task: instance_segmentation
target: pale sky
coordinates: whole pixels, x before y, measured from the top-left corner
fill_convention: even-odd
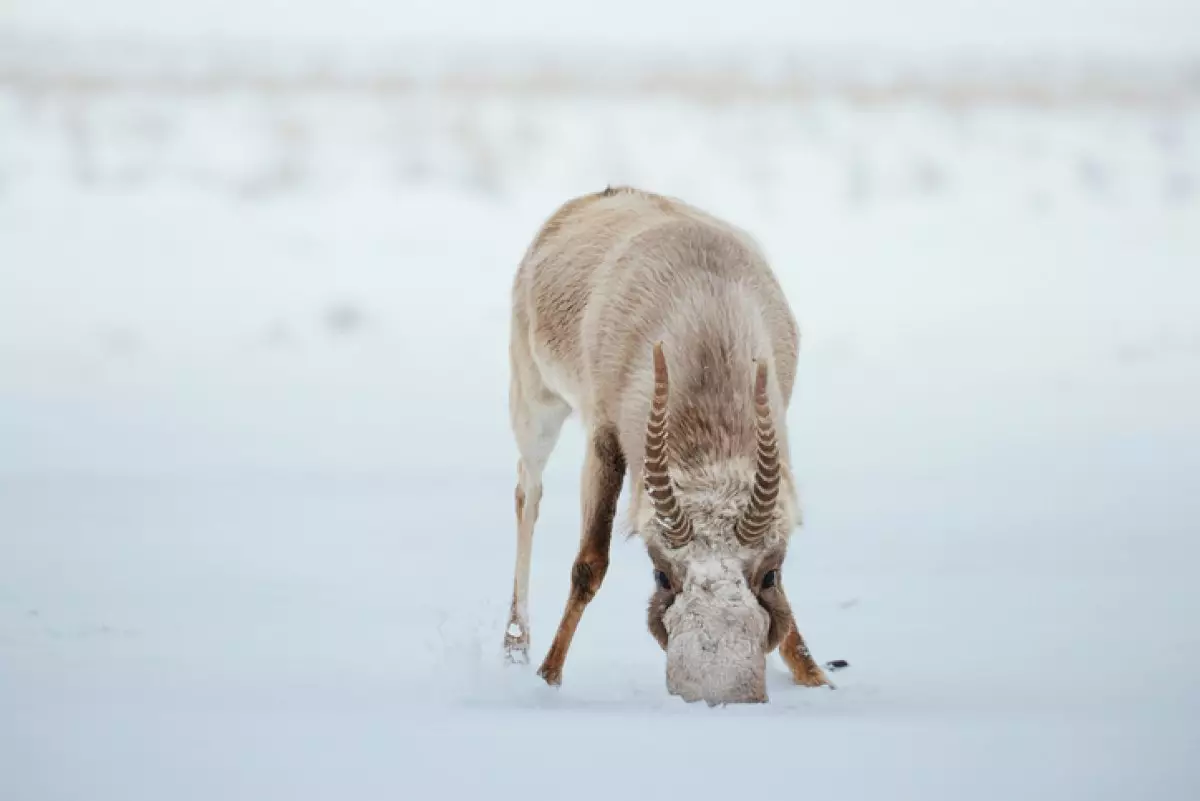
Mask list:
[[[699,44],[734,40],[819,46],[880,45],[905,51],[943,50],[947,47],[1017,52],[1033,48],[1058,51],[1104,51],[1156,55],[1200,54],[1200,0],[825,0],[599,0],[570,3],[559,0],[0,0],[0,26],[18,30],[69,31],[76,33],[217,34],[348,40],[411,38],[553,39],[564,37],[581,42],[606,42]]]

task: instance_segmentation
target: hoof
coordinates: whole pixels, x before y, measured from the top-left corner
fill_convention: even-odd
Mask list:
[[[528,645],[512,645],[506,641],[504,649],[504,657],[507,664],[516,665],[529,665]]]
[[[504,637],[504,651],[506,662],[510,664],[529,664],[528,654],[530,643],[528,632],[518,623],[514,621],[509,624]]]
[[[542,678],[549,686],[556,687],[561,686],[562,679],[561,668],[554,667],[543,664],[538,670],[537,675]]]
[[[807,687],[820,687],[825,686],[831,689],[836,689],[836,685],[832,682],[824,672],[819,670],[812,672],[808,672],[801,674],[793,674],[793,680],[795,684]]]

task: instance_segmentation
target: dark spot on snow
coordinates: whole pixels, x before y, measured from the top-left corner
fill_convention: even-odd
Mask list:
[[[287,324],[281,321],[273,321],[264,332],[262,338],[263,343],[269,347],[283,347],[293,343],[294,339],[291,331]]]
[[[1163,153],[1175,153],[1182,149],[1185,142],[1184,130],[1180,120],[1176,118],[1163,119],[1153,128],[1151,137]]]
[[[850,159],[846,166],[846,195],[851,205],[858,206],[866,204],[872,193],[872,177],[869,164],[861,154],[855,153]]]
[[[1079,387],[1079,382],[1072,374],[1065,372],[1052,372],[1047,375],[1046,380],[1046,385],[1050,391],[1057,393],[1070,393],[1076,391]]]
[[[917,161],[913,168],[913,178],[918,190],[925,194],[934,194],[945,188],[947,184],[947,175],[941,166],[931,159],[925,158]]]
[[[1027,197],[1027,203],[1029,208],[1034,212],[1040,215],[1044,215],[1052,209],[1053,205],[1053,198],[1049,191],[1043,188],[1039,188],[1031,191]]]
[[[1182,204],[1187,203],[1196,192],[1196,184],[1191,175],[1183,172],[1175,172],[1167,176],[1164,192],[1168,202]]]
[[[332,334],[338,336],[355,334],[365,327],[367,320],[366,314],[358,306],[348,303],[331,305],[326,311],[324,318],[325,325]]]
[[[1114,352],[1115,359],[1120,363],[1129,366],[1134,366],[1162,359],[1191,358],[1200,355],[1200,332],[1181,330],[1168,326],[1154,333],[1135,340],[1122,343],[1117,346]]]
[[[112,355],[122,357],[133,355],[143,349],[143,341],[136,331],[123,327],[112,327],[101,330],[98,335],[98,340],[105,351]]]
[[[1078,160],[1077,169],[1078,176],[1082,185],[1090,191],[1097,193],[1105,191],[1110,183],[1109,169],[1097,159],[1093,157],[1083,157]]]
[[[1126,343],[1117,347],[1115,355],[1118,362],[1127,366],[1137,366],[1153,360],[1156,354],[1154,348],[1145,344],[1137,343]]]

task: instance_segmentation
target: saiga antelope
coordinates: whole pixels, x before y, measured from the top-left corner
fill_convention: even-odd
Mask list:
[[[550,685],[560,685],[564,661],[582,615],[604,580],[618,499],[628,470],[631,525],[646,544],[656,586],[648,606],[648,629],[666,653],[666,689],[690,702],[766,702],[765,659],[777,645],[796,682],[810,687],[830,684],[797,631],[780,573],[798,513],[790,467],[786,418],[797,366],[799,331],[778,281],[757,245],[741,230],[681,201],[623,186],[571,199],[550,216],[526,251],[514,280],[510,351],[510,419],[520,455],[515,500],[518,536],[512,605],[504,646],[510,661],[528,662],[529,632],[528,595],[532,538],[543,491],[542,473],[566,418],[576,410],[587,431],[587,448],[582,477],[582,535],[562,622],[538,673]]]

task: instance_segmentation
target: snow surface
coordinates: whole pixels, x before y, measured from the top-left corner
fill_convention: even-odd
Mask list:
[[[1200,117],[1195,106],[948,107],[917,103],[870,105],[839,99],[724,104],[600,94],[583,96],[282,93],[263,87],[207,92],[36,90],[11,82],[0,87],[0,797],[3,801],[622,796],[982,799],[1192,799],[1200,796],[1200,597],[1195,582],[1200,530]],[[616,541],[608,580],[582,621],[558,691],[500,660],[515,543],[511,496],[516,455],[506,424],[508,289],[517,260],[540,221],[565,197],[624,180],[686,197],[751,229],[771,254],[804,330],[799,384],[789,421],[806,517],[785,566],[791,604],[818,659],[848,659],[836,691],[796,689],[772,656],[769,705],[710,709],[666,696],[661,653],[643,625],[651,569],[637,542]],[[533,658],[540,661],[561,613],[577,537],[580,428],[570,423],[549,468],[532,574]]]

